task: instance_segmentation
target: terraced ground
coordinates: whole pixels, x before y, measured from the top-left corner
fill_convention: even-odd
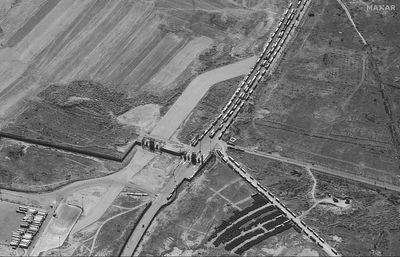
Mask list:
[[[34,1],[23,0],[19,1],[0,1],[0,129],[24,137],[39,139],[67,146],[119,156],[128,148],[140,133],[150,131],[173,103],[193,78],[202,72],[252,56],[259,51],[275,21],[275,17],[281,13],[286,3],[263,1],[254,1],[250,4],[241,3],[225,0],[210,1],[206,0],[185,1],[181,0],[119,1],[75,0],[58,1],[46,0]],[[144,107],[152,114],[150,118],[138,114]]]

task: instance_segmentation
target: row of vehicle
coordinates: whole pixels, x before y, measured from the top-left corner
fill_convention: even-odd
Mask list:
[[[252,178],[250,183],[256,186],[256,188],[264,194],[266,192],[263,192],[259,189],[261,188],[267,192],[270,197],[275,198],[276,201],[284,208],[295,217],[297,216],[284,204],[280,202],[278,198],[277,198],[264,187],[258,183],[253,179]],[[324,247],[319,243],[321,242],[324,243],[326,242],[316,233],[310,228],[306,226],[306,224],[302,221],[301,220],[301,224],[306,227],[314,234],[309,237],[311,238],[322,248]],[[219,150],[217,150],[217,154],[224,160],[224,162],[230,161],[236,165],[244,174],[247,174],[242,167],[240,167],[239,163],[233,159],[234,158],[228,155],[228,161]],[[337,252],[332,248],[331,247],[332,252],[337,256]],[[229,162],[228,164],[232,169],[236,170]],[[240,175],[246,179],[245,175],[242,174]],[[314,238],[318,238],[320,242],[316,242],[318,241]],[[286,223],[290,222],[289,221],[288,219],[285,223]],[[283,224],[279,225],[278,226],[278,227],[282,225]],[[306,232],[305,233],[309,236]]]
[[[37,234],[43,222],[47,216],[47,212],[35,209],[22,206],[18,206],[20,207],[16,210],[17,213],[26,214],[22,219],[20,226],[16,231],[12,232],[12,238],[10,244],[13,248],[19,247],[24,248],[28,248],[32,241],[34,236]]]
[[[294,217],[296,217],[296,215],[283,203],[264,187],[260,184],[256,182],[255,181],[252,177],[249,177],[249,182],[255,186],[257,190],[264,194],[267,192],[269,196],[273,198],[285,209]],[[302,220],[301,223],[309,229],[314,235],[317,238],[323,243],[325,243],[325,241],[315,233],[312,229],[307,227],[306,225]],[[236,165],[241,171],[244,171],[244,169],[240,167],[239,163],[234,160],[233,157],[229,156],[228,157],[229,161],[230,161]],[[224,157],[220,151],[217,151],[217,152],[220,157]],[[235,168],[231,165],[229,165],[230,167],[234,169]],[[260,188],[265,191],[266,192],[264,192],[260,190]],[[242,177],[246,178],[243,174]]]
[[[319,242],[325,243],[325,240],[320,237],[317,233],[310,228],[302,221],[300,221],[302,225],[306,227],[312,233],[311,235],[309,234],[304,230],[303,230],[306,235],[321,248],[323,248],[323,245]],[[336,255],[338,255],[337,251],[335,249],[331,248],[329,249]],[[318,239],[319,241],[316,240]]]
[[[232,96],[219,115],[213,122],[200,136],[196,136],[192,139],[191,144],[192,146],[196,146],[199,141],[203,139],[205,135],[211,131],[210,138],[213,138],[220,129],[221,131],[217,138],[220,139],[231,123],[229,124],[223,129],[224,124],[230,119],[238,107],[240,111],[244,104],[244,101],[247,101],[257,86],[257,82],[261,80],[270,66],[272,61],[280,50],[284,42],[287,38],[288,34],[284,37],[284,31],[280,31],[278,37],[279,40],[273,45],[273,49],[266,53],[268,48],[272,42],[275,35],[281,28],[285,19],[289,17],[285,24],[288,24],[293,18],[295,13],[295,9],[292,9],[289,14],[292,3],[291,3],[285,12],[277,28],[267,42],[261,55],[258,59],[257,62],[243,80],[238,88]],[[249,82],[248,79],[254,71],[254,70],[258,68],[257,72]],[[212,128],[222,119],[221,124],[215,129]],[[261,73],[261,67],[265,67],[265,68]],[[262,59],[266,54],[266,58]],[[273,59],[270,61],[270,56]],[[261,65],[258,64],[262,61]],[[283,42],[279,44],[282,40]]]

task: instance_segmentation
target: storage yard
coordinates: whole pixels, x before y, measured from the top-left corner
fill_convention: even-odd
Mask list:
[[[37,235],[40,231],[42,226],[46,219],[48,212],[34,207],[24,206],[17,206],[19,205],[1,201],[0,203],[1,211],[1,223],[0,244],[4,246],[0,253],[3,255],[7,256],[24,252],[31,247]]]
[[[39,231],[41,227],[47,216],[47,212],[45,211],[35,209],[22,206],[19,206],[16,212],[25,215],[22,219],[22,223],[20,223],[20,228],[19,228],[12,232],[12,238],[9,246],[15,247],[28,248],[31,244],[35,236]]]

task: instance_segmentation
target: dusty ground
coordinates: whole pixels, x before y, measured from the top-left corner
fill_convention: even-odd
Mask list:
[[[160,119],[160,106],[153,104],[148,104],[146,105],[138,106],[121,115],[117,118],[120,123],[128,125],[135,126],[141,128],[141,132],[150,133]]]
[[[296,213],[325,240],[342,254],[350,256],[359,255],[363,256],[370,255],[376,255],[395,256],[399,254],[398,241],[399,229],[398,222],[400,215],[400,195],[394,192],[368,187],[341,179],[327,176],[312,169],[308,171],[300,167],[236,151],[230,151],[229,154],[246,167],[249,172],[278,197],[291,209]]]
[[[135,184],[139,185],[144,189],[150,192],[156,193],[160,191],[169,180],[174,179],[174,174],[175,170],[181,162],[183,160],[180,158],[165,154],[161,154],[155,158],[145,167],[132,178],[132,180]]]
[[[313,182],[309,173],[302,167],[273,160],[229,149],[228,154],[232,156],[235,160],[242,164],[245,168],[252,176],[281,200],[293,211],[296,213],[300,213],[307,210],[312,204],[312,197],[310,194]]]
[[[2,139],[0,142],[0,165],[1,185],[3,188],[16,189],[23,191],[35,191],[48,190],[59,187],[69,182],[84,179],[103,176],[110,173],[120,166],[109,162],[103,162],[96,159],[88,158],[78,155],[70,154],[32,145],[26,144],[11,140]]]
[[[339,208],[330,204],[326,205],[319,205],[308,213],[304,218],[305,222],[317,231],[323,233],[326,237],[325,239],[343,255],[354,256],[378,255],[383,256],[396,256],[400,254],[399,244],[400,226],[399,228],[400,205],[400,195],[394,192],[370,188],[317,173],[317,188],[316,193],[320,196],[331,194],[339,198],[347,197],[351,199],[351,205],[347,208]]]
[[[17,208],[18,210],[18,205],[16,204],[11,203],[3,201],[0,201],[0,225],[2,229],[0,231],[0,244],[6,246],[8,246],[11,241],[11,236],[13,231],[17,231],[15,230],[20,227],[19,226],[24,215],[16,213]],[[0,249],[0,254],[3,255],[7,255],[9,254],[2,253]]]
[[[211,165],[199,176],[192,182],[181,187],[177,196],[173,203],[163,209],[153,222],[138,249],[139,255],[169,255],[173,256],[202,255],[216,255],[233,254],[220,246],[216,248],[208,241],[215,228],[223,221],[227,221],[234,212],[245,208],[251,205],[253,201],[252,196],[256,193],[250,186],[224,164],[218,162]],[[303,239],[301,235],[293,230],[288,230],[261,243],[248,252],[252,255],[257,255],[275,252],[293,255],[297,255],[303,251],[312,255],[314,254],[318,256],[319,252],[313,244]]]
[[[239,139],[237,144],[255,146],[264,151],[277,151],[282,155],[317,163],[391,183],[400,184],[400,179],[396,176],[399,170],[398,151],[396,144],[398,127],[396,115],[397,90],[392,87],[381,87],[377,73],[386,65],[393,64],[389,69],[397,69],[394,51],[398,51],[392,38],[399,33],[389,33],[397,26],[395,21],[398,14],[390,13],[386,15],[366,14],[365,9],[357,9],[355,20],[368,39],[373,39],[376,34],[378,39],[372,41],[372,52],[364,46],[340,5],[335,1],[314,1],[305,23],[289,48],[283,60],[273,75],[257,88],[254,97],[231,130],[231,134]],[[354,1],[350,5],[360,6],[362,2]],[[391,73],[392,78],[397,73],[392,71]],[[380,33],[380,29],[388,32]],[[382,46],[377,44],[385,42]]]
[[[112,204],[102,216],[100,219],[90,225],[71,235],[62,246],[45,252],[45,255],[52,256],[57,256],[61,253],[62,256],[100,256],[115,256],[119,255],[124,245],[124,244],[142,213],[151,199],[150,197],[142,196],[141,197],[128,195],[127,193],[133,192],[129,189],[126,189],[122,192],[121,192]]]
[[[76,222],[79,218],[82,212],[81,207],[70,205],[65,203],[61,203],[57,208],[55,212],[56,216],[51,217],[50,221],[46,227],[45,227],[43,232],[38,239],[36,243],[32,252],[31,251],[32,256],[36,256],[40,253],[59,246],[65,241]]]

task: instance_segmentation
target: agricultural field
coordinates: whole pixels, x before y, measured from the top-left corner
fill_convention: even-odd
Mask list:
[[[276,152],[284,156],[342,170],[374,179],[378,178],[387,182],[400,185],[398,174],[399,168],[397,140],[399,127],[396,110],[398,101],[397,90],[392,86],[382,85],[379,74],[384,66],[389,64],[392,78],[397,61],[395,51],[399,51],[391,37],[399,34],[389,32],[397,27],[396,18],[398,14],[390,13],[383,15],[365,12],[362,1],[345,1],[351,8],[355,21],[360,27],[361,33],[366,35],[367,41],[371,40],[371,48],[364,46],[342,7],[335,1],[318,0],[313,3],[304,24],[298,32],[274,73],[258,87],[245,109],[231,128],[227,138],[233,136],[239,139],[235,144],[257,148],[266,152]],[[385,44],[379,45],[384,40]]]
[[[129,193],[133,193],[128,189],[124,189],[118,196],[102,216],[102,217],[92,224],[70,235],[61,247],[55,248],[42,253],[47,256],[63,255],[72,256],[118,256],[122,250],[127,239],[136,225],[139,219],[146,209],[152,199],[147,196],[137,196],[129,195]]]
[[[245,253],[251,255],[280,254],[293,255],[320,255],[319,249],[292,228],[288,221],[282,230],[273,230],[276,225],[284,223],[287,218],[280,216],[280,211],[252,189],[246,182],[226,165],[218,161],[214,164],[210,164],[193,182],[182,185],[178,190],[177,198],[160,212],[145,235],[137,251],[142,256],[167,255],[181,256],[194,255],[231,255],[235,253]]]
[[[140,134],[149,133],[190,82],[201,73],[245,59],[259,53],[278,16],[282,13],[287,2],[262,0],[247,2],[223,0],[211,1],[153,0],[147,1],[45,0],[33,1],[24,0],[20,1],[1,1],[0,6],[0,79],[0,130],[23,138],[38,139],[45,142],[120,158]],[[73,171],[69,181],[81,178]],[[86,171],[84,177],[97,176],[96,171],[89,175]],[[50,169],[42,167],[41,172],[52,173]]]
[[[322,174],[316,172],[317,183],[316,194],[320,196],[330,194],[340,198],[346,197],[351,199],[351,205],[346,208],[340,208],[330,204],[321,204],[312,209],[308,214],[303,216],[303,220],[318,233],[325,235],[325,239],[329,244],[340,252],[344,256],[365,256],[369,255],[386,256],[396,256],[400,254],[399,242],[400,228],[398,220],[400,213],[400,194],[396,192],[374,188],[332,177]]]

